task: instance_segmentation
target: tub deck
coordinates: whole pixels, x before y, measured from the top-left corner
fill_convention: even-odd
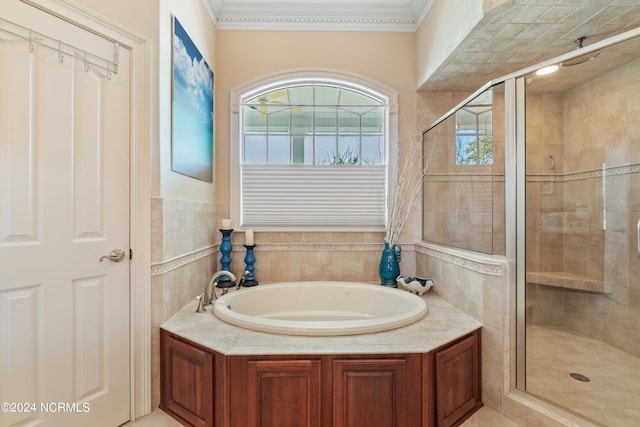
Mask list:
[[[188,304],[171,318],[161,325],[162,329],[225,355],[244,355],[259,354],[263,355],[310,354],[344,354],[427,353],[480,328],[482,324],[431,292],[422,296],[428,307],[428,313],[420,320],[412,324],[388,331],[346,336],[296,336],[254,331],[229,324],[217,318],[209,307],[206,313],[196,313],[197,300]]]

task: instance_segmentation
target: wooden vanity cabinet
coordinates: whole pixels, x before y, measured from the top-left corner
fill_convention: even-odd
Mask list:
[[[435,351],[428,353],[365,355],[249,356],[226,356],[194,346],[191,352],[189,342],[161,329],[161,408],[186,425],[225,427],[344,427],[366,426],[387,427],[446,427],[458,425],[483,404],[480,399],[479,330]],[[203,380],[211,380],[207,386]]]

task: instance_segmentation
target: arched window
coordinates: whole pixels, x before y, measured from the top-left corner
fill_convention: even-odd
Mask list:
[[[232,121],[238,130],[237,138],[232,138],[232,215],[234,222],[244,229],[278,230],[325,229],[383,230],[385,225],[385,211],[389,157],[390,98],[395,99],[394,93],[383,93],[343,75],[331,77],[314,73],[303,78],[288,76],[238,91],[232,97]]]

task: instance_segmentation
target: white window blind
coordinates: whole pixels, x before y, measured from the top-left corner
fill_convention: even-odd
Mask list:
[[[385,165],[251,165],[243,164],[241,168],[241,222],[243,228],[273,227],[300,228],[327,227],[336,227],[358,229],[383,228],[385,224],[386,170]]]

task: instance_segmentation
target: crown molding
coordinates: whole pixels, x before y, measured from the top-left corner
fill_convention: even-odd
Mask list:
[[[336,7],[336,3],[329,3],[319,0],[303,3],[287,0],[236,2],[229,0],[203,0],[218,29],[225,30],[280,30],[311,31],[365,31],[388,32],[414,32],[430,7],[434,0],[409,0],[401,4],[391,5],[390,2],[373,5],[363,0],[350,0],[339,3],[340,7]]]

